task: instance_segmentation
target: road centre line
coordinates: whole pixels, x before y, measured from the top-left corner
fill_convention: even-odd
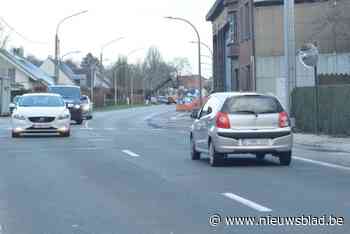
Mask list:
[[[232,193],[222,193],[222,195],[226,197],[236,201],[242,204],[260,212],[271,212],[272,210],[272,209],[265,207],[254,202],[244,198]]]
[[[122,152],[132,157],[139,157],[141,156],[129,150],[122,150]]]
[[[309,159],[308,159],[301,157],[297,157],[293,156],[293,159],[314,164],[327,167],[331,168],[344,170],[349,171],[350,171],[350,167],[343,166],[330,163],[320,161]]]

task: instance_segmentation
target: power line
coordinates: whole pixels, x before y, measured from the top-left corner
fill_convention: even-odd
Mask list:
[[[46,45],[50,43],[48,42],[44,42],[32,40],[27,37],[21,33],[19,32],[7,22],[4,18],[0,16],[0,20],[13,32],[19,36],[19,37],[28,42],[34,44],[44,44]]]

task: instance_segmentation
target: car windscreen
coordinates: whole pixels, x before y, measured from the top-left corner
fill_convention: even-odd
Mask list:
[[[53,93],[60,94],[63,98],[68,99],[80,100],[80,89],[76,87],[50,87],[49,89],[50,93]]]
[[[227,99],[223,107],[223,112],[231,113],[248,114],[254,113],[255,114],[261,114],[276,113],[283,112],[283,108],[279,102],[275,97],[268,96],[254,95],[249,95],[244,96],[232,97],[228,99]]]
[[[36,96],[30,96],[22,97],[19,102],[19,106],[22,107],[61,107],[65,105],[63,100],[61,97],[57,96],[47,96],[40,95]]]

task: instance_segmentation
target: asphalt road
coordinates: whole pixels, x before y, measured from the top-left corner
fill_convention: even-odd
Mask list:
[[[334,152],[322,152],[295,146],[294,156],[298,158],[290,167],[278,166],[278,160],[271,157],[261,163],[246,155],[230,158],[225,166],[211,169],[206,158],[195,162],[189,159],[188,118],[183,115],[174,115],[174,106],[157,106],[110,112],[95,113],[94,119],[81,126],[74,125],[71,138],[47,137],[28,137],[16,139],[10,138],[9,119],[0,118],[0,233],[19,234],[171,234],[236,233],[318,233],[350,233],[350,168],[323,159],[333,157]],[[209,225],[208,219],[214,213],[222,216],[273,217],[288,217],[333,215],[344,218],[344,225],[338,226],[278,226],[266,225],[262,226],[226,225],[222,222],[215,227]],[[314,161],[319,157],[323,161]]]

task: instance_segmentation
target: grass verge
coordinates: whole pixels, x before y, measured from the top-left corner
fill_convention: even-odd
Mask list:
[[[99,112],[111,111],[127,109],[142,107],[146,107],[151,105],[142,104],[138,104],[130,105],[122,104],[124,105],[111,105],[103,107],[94,108],[94,111]]]

